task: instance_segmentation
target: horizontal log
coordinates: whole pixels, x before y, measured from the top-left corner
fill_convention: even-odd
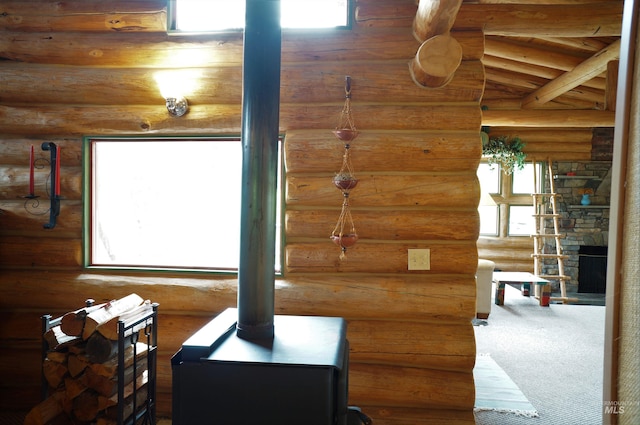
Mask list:
[[[475,346],[472,326],[466,325],[445,325],[437,326],[427,323],[392,321],[349,321],[346,334],[350,344],[350,362],[361,363],[399,365],[428,368],[438,370],[467,371],[473,368],[475,361]]]
[[[46,268],[67,267],[76,268],[82,264],[82,241],[79,240],[55,237],[47,238],[41,238],[36,241],[32,238],[17,236],[2,236],[0,239],[0,266],[8,268]],[[48,230],[42,230],[48,232],[55,232],[55,228]]]
[[[327,236],[326,241],[288,244],[285,248],[286,261],[285,270],[290,273],[315,273],[350,272],[428,274],[439,273],[475,273],[478,264],[473,260],[477,253],[475,242],[459,242],[447,244],[433,242],[425,243],[389,243],[385,244],[373,243],[365,243],[362,239],[354,246],[347,250],[345,259],[340,259],[340,248],[333,244]],[[431,266],[430,270],[408,271],[407,249],[430,248]]]
[[[166,2],[161,1],[101,2],[97,3],[81,1],[66,1],[62,3],[55,3],[39,1],[14,1],[10,0],[3,2],[0,6],[0,29],[7,31],[26,31],[30,32],[53,31],[90,31],[145,32],[149,31],[158,32],[166,32],[167,15],[166,10]]]
[[[573,144],[580,143],[591,144],[593,133],[592,129],[586,128],[533,128],[525,127],[521,128],[511,127],[491,127],[489,133],[492,137],[497,136],[517,136],[521,138],[524,143],[546,143],[555,142],[558,144]]]
[[[355,207],[411,207],[424,206],[434,208],[438,207],[455,208],[473,208],[477,206],[480,194],[476,174],[409,174],[391,175],[356,173],[358,184],[350,193],[350,206]],[[339,208],[342,204],[342,193],[332,184],[333,175],[324,176],[308,175],[289,175],[286,180],[286,204],[293,206],[335,206]]]
[[[442,409],[446,408],[455,409],[472,409],[475,398],[475,389],[471,371],[464,373],[375,365],[365,365],[354,363],[349,366],[349,401],[355,405],[379,405]]]
[[[81,135],[89,133],[109,135],[126,133],[144,135],[160,133],[164,135],[177,134],[227,134],[240,132],[240,105],[193,105],[188,114],[178,119],[169,115],[163,103],[156,106],[94,106],[76,107],[66,106],[14,107],[0,106],[0,133],[11,134],[48,135],[52,134]],[[388,105],[370,104],[357,104],[353,106],[358,128],[394,130],[437,130],[456,128],[460,131],[477,131],[480,127],[480,110],[476,105],[436,104],[429,103],[420,105],[400,105],[390,109]],[[343,105],[300,105],[284,103],[280,106],[280,132],[295,129],[332,129]]]
[[[182,68],[205,67],[220,65],[242,65],[243,41],[242,32],[221,32],[209,34],[169,36],[165,33],[129,33],[117,32],[106,34],[85,32],[81,38],[74,31],[65,33],[5,31],[0,33],[0,58],[31,63],[83,66],[134,67],[158,68],[174,67],[177,60]],[[282,42],[282,62],[310,62],[408,59],[415,54],[416,42],[411,33],[405,28],[390,28],[374,31],[327,31],[320,39],[315,32],[283,31]]]
[[[452,425],[475,425],[476,422],[473,411],[467,410],[452,410],[429,408],[416,408],[392,406],[372,405],[373,406],[358,404],[362,411],[375,420],[375,425],[404,425],[408,424],[417,425],[439,425],[443,424]]]
[[[495,110],[519,110],[521,106],[521,100],[527,93],[522,89],[495,84],[488,81],[483,98],[482,105]],[[561,96],[543,105],[540,109],[544,109],[548,111],[565,110],[567,109],[572,110],[578,109],[582,110],[599,109],[603,108],[595,102]]]
[[[348,319],[378,319],[465,323],[475,314],[475,288],[476,252],[475,248],[468,255],[460,250],[455,274],[407,274],[392,276],[365,274],[294,274],[276,280],[277,314],[336,316]],[[68,311],[80,304],[89,296],[99,301],[124,296],[133,292],[160,304],[160,315],[177,313],[211,318],[227,308],[237,306],[237,278],[213,278],[210,274],[169,277],[165,274],[140,276],[136,274],[118,275],[111,273],[48,271],[47,280],[54,291],[43,291],[40,273],[5,270],[6,281],[3,290],[4,297],[0,299],[0,309],[31,309],[34,322],[41,314],[50,313],[52,306]],[[332,261],[338,257],[333,244]],[[159,326],[170,324],[160,318]],[[40,360],[36,357],[36,370]]]
[[[588,8],[581,4],[523,4],[503,5],[464,3],[459,11],[453,29],[468,28],[483,28],[486,35],[510,36],[519,37],[582,37],[605,36],[619,36],[621,32],[623,1],[612,1],[589,4]]]
[[[441,132],[407,131],[400,132],[388,131],[373,131],[363,130],[351,144],[350,154],[354,168],[374,172],[403,170],[408,172],[415,171],[461,171],[477,168],[477,161],[481,151],[478,132]],[[287,132],[284,147],[285,166],[287,173],[335,172],[342,162],[344,152],[343,143],[336,139],[331,132],[295,130]]]
[[[587,153],[591,153],[591,145],[586,143],[568,143],[564,145],[560,145],[557,143],[550,142],[548,143],[529,143],[523,150],[527,155],[535,153],[540,153],[547,152],[547,156],[556,160],[555,153],[560,152]]]
[[[488,35],[523,37],[576,37],[617,36],[621,34],[622,13],[623,9],[622,1],[615,1],[592,4],[587,7],[581,4],[542,4],[536,1],[534,5],[521,2],[517,4],[488,4],[463,2],[457,14],[453,26],[453,30],[474,29],[482,29]],[[417,11],[416,2],[386,3],[366,2],[358,4],[356,11],[356,22],[361,26],[380,28],[389,27],[410,27]]]
[[[69,201],[65,200],[61,200],[60,211],[56,224],[55,232],[43,228],[43,225],[48,222],[49,218],[48,210],[50,207],[50,201],[45,197],[40,197],[39,212],[31,210],[32,202],[25,199],[0,200],[0,235],[6,235],[40,237],[50,236],[68,238],[75,238],[80,239],[82,236],[82,202],[78,200]],[[39,215],[35,215],[26,211],[29,210]]]
[[[466,324],[456,324],[440,323],[437,327],[431,322],[420,322],[413,320],[398,320],[394,318],[372,320],[348,319],[347,336],[351,344],[351,360],[366,363],[395,364],[425,368],[462,371],[472,367],[474,357],[473,330]],[[169,314],[161,311],[161,321],[159,321],[158,344],[159,350],[167,355],[175,353],[192,334],[212,320],[215,314],[198,316],[177,312]],[[112,378],[117,370],[117,358],[112,359],[103,364],[90,363],[85,355],[69,354],[67,362],[70,376],[77,376],[87,367],[91,368],[93,373]],[[13,349],[16,356],[23,350],[38,351],[39,339],[33,329],[26,334],[14,331],[14,323],[21,321],[35,322],[33,313],[15,313],[6,323],[8,331],[3,333],[3,339],[8,342],[27,338],[32,341],[32,345]],[[422,295],[439,297],[439,292],[431,291]],[[38,367],[36,363],[31,374],[37,375]],[[138,353],[144,352],[142,344],[138,344]],[[448,285],[444,282],[432,282],[438,285]],[[461,291],[451,291],[452,296]],[[467,291],[474,291],[470,286]],[[129,366],[131,358],[127,357]],[[414,296],[421,296],[414,292]]]
[[[76,138],[72,139],[48,137],[42,138],[17,138],[3,137],[0,141],[0,156],[2,159],[1,164],[5,166],[14,165],[24,166],[29,164],[30,147],[33,145],[36,159],[41,158],[45,159],[49,158],[49,152],[43,151],[41,148],[42,143],[46,141],[54,143],[61,148],[61,165],[68,167],[82,167],[82,138]],[[22,90],[28,90],[31,83],[25,83]]]
[[[160,85],[163,78],[184,80],[183,94],[192,105],[221,104],[240,104],[242,95],[242,66],[229,66],[173,70],[167,69],[150,70],[142,68],[105,68],[83,67],[80,73],[78,68],[55,67],[14,62],[3,64],[4,82],[3,103],[30,104],[118,105],[164,105]],[[478,60],[463,61],[451,82],[440,90],[416,90],[407,69],[407,63],[410,58],[400,60],[359,62],[348,72],[352,78],[353,99],[359,102],[378,102],[381,98],[388,102],[440,102],[445,99],[450,102],[478,102],[482,95],[484,77],[482,63]],[[334,62],[283,65],[281,73],[281,99],[285,102],[320,103],[337,101],[344,98],[343,84],[346,64]]]
[[[482,123],[487,126],[494,126],[541,127],[581,127],[585,128],[598,127],[613,127],[615,123],[615,112],[611,111],[578,110],[574,111],[564,110],[559,110],[549,113],[549,110],[524,110],[518,111],[496,110],[485,110],[483,113]]]
[[[28,157],[25,166],[0,166],[0,181],[5,181],[10,183],[3,185],[1,196],[6,199],[15,199],[23,197],[29,193],[29,162]],[[79,167],[67,167],[63,166],[62,157],[60,171],[60,196],[64,199],[78,200],[82,198],[81,190],[82,174],[82,169]],[[47,195],[50,191],[50,182],[49,175],[51,171],[49,164],[46,164],[46,167],[42,169],[34,168],[34,183],[35,194],[41,197],[39,201],[46,204],[49,200]]]
[[[589,161],[593,158],[591,152],[586,152],[569,151],[565,152],[553,152],[553,160],[560,161]],[[526,155],[529,160],[544,161],[549,158],[549,154],[542,152],[532,152]]]
[[[363,239],[380,241],[419,240],[476,240],[478,235],[479,217],[475,211],[439,210],[371,210],[352,209],[352,215],[358,232]],[[288,209],[285,215],[285,236],[289,244],[298,241],[304,238],[327,238],[333,229],[340,213],[335,209],[304,209],[297,210]]]

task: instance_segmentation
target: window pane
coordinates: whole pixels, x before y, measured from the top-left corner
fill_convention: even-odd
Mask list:
[[[498,236],[498,216],[499,208],[496,206],[479,206],[478,210],[480,215],[480,234],[490,236]]]
[[[522,171],[516,167],[512,175],[512,192],[515,194],[528,194],[537,192],[534,186],[534,165],[531,163],[526,163]],[[540,167],[537,164],[536,167]]]
[[[533,206],[509,206],[509,236],[529,236],[534,233],[535,225],[534,216],[533,218],[534,211]]]
[[[101,139],[91,141],[92,163],[92,208],[90,265],[97,266],[237,270],[240,251],[239,247],[242,165],[242,146],[239,140],[144,140]]]
[[[480,163],[478,167],[477,174],[480,184],[482,193],[487,193],[496,194],[500,193],[500,170],[498,166],[490,166],[486,163]]]
[[[169,21],[175,22],[175,30],[182,31],[216,31],[230,29],[242,29],[245,24],[245,1],[239,0],[174,0],[169,12],[176,16]],[[334,28],[348,25],[348,0],[281,0],[281,27],[286,28]]]

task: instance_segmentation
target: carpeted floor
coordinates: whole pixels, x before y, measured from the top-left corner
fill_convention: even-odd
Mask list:
[[[484,411],[476,413],[476,425],[602,425],[603,346],[604,338],[604,306],[560,304],[553,304],[548,307],[540,307],[536,299],[521,296],[519,290],[507,285],[504,306],[493,305],[489,319],[474,326],[478,353],[487,353],[508,375],[538,412],[539,417],[529,418],[507,413]]]

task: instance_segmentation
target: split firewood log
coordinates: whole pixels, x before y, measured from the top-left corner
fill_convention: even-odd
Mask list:
[[[141,297],[136,294],[132,294],[117,300],[113,300],[106,304],[102,307],[87,314],[85,319],[84,328],[82,332],[83,339],[88,339],[94,332],[98,326],[107,322],[141,305],[144,301]]]
[[[84,377],[87,386],[95,391],[99,394],[106,397],[110,397],[116,394],[119,382],[117,377],[109,377],[103,376],[97,373],[91,368],[87,368]],[[136,367],[130,366],[125,368],[124,373],[124,385],[130,384],[133,381],[134,377],[138,377],[146,371],[148,363],[146,357],[136,362]]]
[[[86,355],[87,354],[73,353],[69,353],[67,363],[69,374],[73,377],[77,377],[86,369],[90,362]]]
[[[87,357],[91,363],[103,363],[117,356],[118,350],[118,341],[106,338],[98,332],[95,332],[87,339],[86,350]],[[131,344],[131,338],[124,338],[124,346],[126,350]]]
[[[56,391],[29,411],[24,420],[24,425],[43,425],[48,424],[60,415],[64,415],[64,412],[62,402],[65,396],[63,391]]]
[[[68,373],[68,368],[64,363],[58,362],[53,361],[48,358],[44,359],[42,368],[44,377],[51,388],[56,389],[62,384],[63,380]]]
[[[109,378],[113,377],[116,375],[118,368],[118,359],[116,355],[114,357],[102,363],[90,363],[89,366],[93,373]],[[132,365],[134,360],[134,345],[125,348],[124,367],[128,367]],[[148,348],[146,344],[138,342],[135,347],[138,359],[146,355]]]
[[[49,349],[54,350],[60,350],[66,346],[71,345],[81,340],[78,336],[69,336],[63,332],[60,325],[51,328],[44,334],[44,338],[48,345]]]
[[[142,318],[148,315],[152,312],[152,305],[149,300],[145,300],[144,303],[118,316],[114,317],[108,321],[101,324],[95,329],[108,339],[114,340],[118,340],[118,322],[121,321],[125,322],[125,325],[129,323],[133,323]],[[136,332],[146,327],[148,323],[144,322],[137,325],[132,328],[132,332]]]
[[[61,319],[60,326],[62,331],[67,335],[81,337],[83,331],[87,315],[92,312],[104,307],[104,303],[99,305],[95,305],[89,306],[64,314]]]
[[[81,394],[86,391],[88,387],[86,385],[83,381],[83,379],[67,377],[64,381],[64,388],[65,398],[68,400],[72,400],[76,398]]]
[[[94,420],[100,412],[118,403],[106,397],[101,396],[94,391],[90,390],[84,392],[74,399],[73,402],[72,414],[77,420],[89,422]]]
[[[113,406],[108,408],[103,412],[100,413],[96,421],[96,425],[117,425],[117,406]],[[123,416],[126,420],[133,413],[134,403],[134,395],[130,395],[125,398]],[[135,395],[135,405],[138,407],[143,406],[147,397],[147,390],[146,385],[140,388],[139,388]]]

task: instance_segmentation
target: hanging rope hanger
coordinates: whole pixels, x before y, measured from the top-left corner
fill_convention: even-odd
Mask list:
[[[355,176],[353,170],[351,163],[351,142],[358,136],[358,132],[355,126],[352,115],[351,106],[351,80],[349,76],[345,77],[345,102],[337,123],[334,134],[338,140],[344,142],[344,149],[342,165],[340,170],[333,179],[334,185],[343,193],[343,200],[341,212],[337,223],[331,235],[331,238],[335,244],[341,247],[340,260],[346,258],[346,250],[357,242],[358,237],[352,217],[350,208],[349,199],[350,191],[357,186],[358,180]]]

